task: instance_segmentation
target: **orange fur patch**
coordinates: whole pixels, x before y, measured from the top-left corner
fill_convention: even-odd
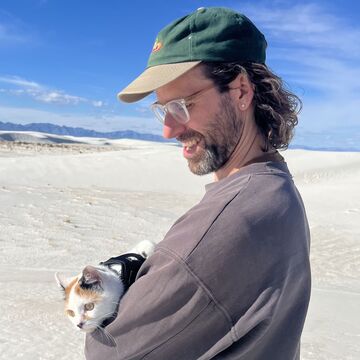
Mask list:
[[[90,299],[94,302],[100,300],[101,297],[97,292],[86,289],[84,289],[77,283],[75,286],[74,290],[76,294],[78,294],[80,297]]]
[[[74,278],[65,289],[65,309],[67,309],[70,293],[73,287],[75,292],[78,296],[79,296],[85,299],[89,302],[93,302],[96,303],[100,301],[101,299],[101,295],[94,291],[88,290],[81,288],[79,284],[78,283],[78,278]],[[91,318],[86,318],[86,314],[85,317],[87,320]]]
[[[77,281],[79,279],[75,278],[74,278],[65,289],[65,301],[67,302],[72,288]]]

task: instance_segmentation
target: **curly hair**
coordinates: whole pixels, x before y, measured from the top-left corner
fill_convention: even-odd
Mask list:
[[[229,83],[235,79],[239,73],[243,73],[247,75],[254,87],[254,114],[256,123],[263,135],[266,141],[266,149],[270,143],[276,149],[281,149],[286,150],[294,134],[294,128],[298,122],[298,114],[302,107],[302,103],[298,96],[286,89],[281,78],[274,74],[266,65],[257,63],[227,63],[203,62],[203,67],[204,75],[213,80],[220,93],[225,92],[229,90]]]

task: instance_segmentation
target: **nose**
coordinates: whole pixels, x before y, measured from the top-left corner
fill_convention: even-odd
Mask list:
[[[78,326],[81,330],[82,326],[83,328],[84,322],[81,322],[77,324],[77,328]]]
[[[186,130],[186,126],[176,121],[170,114],[166,114],[164,123],[163,128],[163,137],[167,139],[174,138],[178,137],[181,134]]]

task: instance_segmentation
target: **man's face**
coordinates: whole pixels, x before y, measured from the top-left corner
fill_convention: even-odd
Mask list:
[[[230,96],[228,92],[220,94],[217,89],[214,87],[191,102],[188,108],[190,119],[186,124],[180,124],[168,114],[165,119],[164,129],[163,133],[165,138],[175,138],[183,144],[183,155],[188,161],[189,168],[194,174],[203,175],[219,170],[229,159],[239,140],[242,130],[242,122]],[[157,92],[159,102],[164,103],[170,100],[186,97],[201,90],[207,86],[211,85],[211,81],[205,78],[200,67],[196,67],[178,79],[167,85],[161,88]]]
[[[242,124],[231,102],[230,96],[226,93],[220,96],[219,107],[218,112],[208,115],[206,127],[198,131],[190,127],[176,138],[184,145],[183,155],[188,161],[189,168],[194,174],[203,175],[219,170],[229,159],[240,137]]]

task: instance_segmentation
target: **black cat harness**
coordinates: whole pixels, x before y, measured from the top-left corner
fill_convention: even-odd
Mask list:
[[[121,279],[124,285],[124,292],[133,284],[136,278],[138,272],[145,259],[144,257],[138,254],[134,253],[127,253],[117,257],[113,257],[104,262],[100,262],[100,265],[106,266],[111,270],[115,272]],[[114,265],[121,265],[121,271],[116,270]]]

